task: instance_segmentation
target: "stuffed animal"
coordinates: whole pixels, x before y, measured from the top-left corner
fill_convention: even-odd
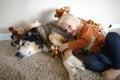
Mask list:
[[[30,29],[27,27],[22,27],[18,28],[14,27],[10,27],[8,28],[11,33],[12,33],[11,38],[14,39],[12,40],[17,39],[23,34]]]
[[[99,31],[103,30],[103,28],[101,24],[97,23],[92,20],[91,19],[87,20],[80,18],[81,22],[85,25],[86,24],[92,25],[95,29]]]
[[[59,46],[55,45],[52,45],[51,48],[51,52],[53,57],[55,58],[55,57],[60,55],[59,50]]]
[[[9,27],[8,30],[12,33],[11,37],[13,40],[17,39],[23,34],[33,28],[36,27],[40,26],[42,24],[38,21],[32,21],[28,26],[18,27]]]
[[[59,19],[62,15],[66,14],[69,14],[70,12],[70,7],[66,6],[59,9],[56,9],[55,14],[54,16],[58,18]]]

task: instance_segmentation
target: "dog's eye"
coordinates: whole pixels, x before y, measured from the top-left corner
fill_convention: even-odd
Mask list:
[[[23,46],[25,45],[25,42],[24,42],[20,45]]]

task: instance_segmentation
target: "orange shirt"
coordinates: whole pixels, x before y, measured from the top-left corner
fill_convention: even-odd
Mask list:
[[[78,29],[77,33],[76,34],[76,40],[69,42],[68,43],[70,49],[73,50],[79,49],[83,49],[90,45],[92,41],[93,37],[94,37],[93,43],[92,44],[89,50],[91,52],[99,52],[104,45],[105,43],[105,36],[99,32],[94,28],[92,27],[94,26],[88,25],[87,24],[83,26],[82,29]]]

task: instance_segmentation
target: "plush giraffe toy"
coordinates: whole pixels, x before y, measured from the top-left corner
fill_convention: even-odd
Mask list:
[[[53,15],[59,19],[62,15],[63,15],[71,13],[70,12],[70,7],[66,6],[59,9],[56,9],[55,11],[55,15]]]
[[[55,45],[52,45],[51,48],[52,55],[54,58],[60,55],[59,52],[58,48],[59,50],[59,46]]]
[[[97,23],[92,20],[91,19],[87,20],[80,18],[80,19],[83,24],[87,24],[92,25],[95,29],[99,31],[102,30],[103,30],[103,28],[101,24]]]

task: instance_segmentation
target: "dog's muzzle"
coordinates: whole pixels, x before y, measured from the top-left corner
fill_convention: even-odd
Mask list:
[[[23,58],[24,56],[20,54],[22,53],[18,52],[14,55],[20,58]]]

